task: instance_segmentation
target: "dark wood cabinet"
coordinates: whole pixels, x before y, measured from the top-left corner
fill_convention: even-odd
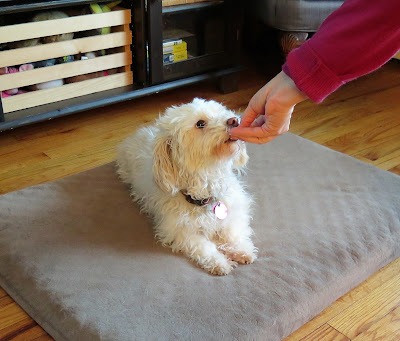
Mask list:
[[[125,0],[119,5],[129,11],[131,17],[129,34],[132,38],[132,44],[125,47],[126,56],[130,57],[130,63],[124,66],[125,77],[132,77],[131,81],[124,79],[125,83],[111,88],[106,86],[104,92],[100,88],[91,92],[89,83],[85,94],[61,100],[57,99],[53,102],[22,109],[11,111],[4,110],[7,99],[0,100],[0,131],[14,128],[28,124],[136,98],[206,80],[215,77],[222,91],[228,92],[237,90],[237,75],[241,71],[240,60],[240,51],[242,28],[242,11],[239,1],[233,0],[201,2],[163,8],[161,0]],[[57,9],[70,10],[78,6],[87,6],[94,1],[70,0],[39,0],[35,1],[21,0],[2,0],[0,4],[0,32],[7,30],[13,18],[22,18],[38,11]],[[166,56],[163,49],[163,43],[167,40],[171,40],[171,34],[177,37],[181,34],[187,48],[184,60],[173,62],[165,62]],[[22,101],[30,96],[24,94],[14,96]],[[6,87],[0,75],[0,90]],[[49,97],[54,93],[50,91],[42,93]],[[35,76],[30,70],[25,76]],[[41,96],[41,90],[36,92],[34,96]],[[104,77],[103,83],[113,78]],[[83,68],[87,64],[80,62]],[[69,91],[73,87],[64,88]],[[122,45],[118,51],[123,51]],[[0,51],[0,60],[3,51]],[[0,45],[2,39],[0,34]]]

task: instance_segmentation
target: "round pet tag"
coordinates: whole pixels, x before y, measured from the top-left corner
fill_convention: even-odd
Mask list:
[[[224,203],[219,201],[214,207],[213,209],[215,214],[218,219],[222,219],[221,220],[226,218],[228,213],[228,210],[225,204]]]

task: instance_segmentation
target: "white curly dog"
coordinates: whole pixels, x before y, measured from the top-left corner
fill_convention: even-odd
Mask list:
[[[250,238],[253,233],[250,224],[250,211],[251,199],[244,189],[239,178],[241,171],[247,162],[248,158],[244,142],[231,140],[229,136],[230,129],[238,125],[238,119],[234,113],[215,101],[207,101],[195,98],[191,103],[171,107],[151,126],[140,129],[120,145],[117,160],[118,174],[123,181],[131,186],[132,195],[146,213],[150,214],[155,220],[155,234],[164,246],[168,246],[175,252],[181,252],[212,274],[219,275],[226,275],[238,264],[249,264],[255,260],[257,251]]]

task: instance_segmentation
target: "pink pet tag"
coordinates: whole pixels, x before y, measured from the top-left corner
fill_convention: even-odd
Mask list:
[[[213,208],[215,214],[218,219],[222,219],[221,220],[226,218],[228,213],[228,210],[226,206],[223,202],[219,201]]]

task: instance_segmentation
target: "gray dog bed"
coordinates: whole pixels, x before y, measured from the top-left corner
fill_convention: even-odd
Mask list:
[[[290,134],[286,135],[264,146],[249,145],[250,163],[246,182],[255,199],[254,220],[255,244],[259,249],[259,259],[253,264],[238,267],[226,277],[214,277],[194,265],[181,255],[175,254],[155,242],[151,229],[151,221],[140,213],[130,199],[128,190],[117,180],[113,163],[57,181],[0,196],[0,284],[55,340],[104,340],[108,341],[159,340],[279,340],[290,334],[338,298],[382,267],[400,255],[400,177],[373,167]]]

